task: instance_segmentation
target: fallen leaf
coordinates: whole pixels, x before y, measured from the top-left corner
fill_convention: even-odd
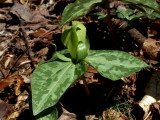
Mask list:
[[[15,94],[18,95],[20,94],[20,87],[24,84],[23,79],[20,75],[12,75],[14,76],[10,76],[6,79],[2,79],[0,82],[0,93],[3,92],[4,89],[14,84],[16,85],[14,86],[15,88],[14,87],[15,91]]]
[[[12,120],[17,118],[20,114],[18,111],[16,111],[14,112],[8,116],[5,120]]]
[[[30,83],[30,79],[24,75],[21,75],[25,83]]]
[[[32,12],[29,7],[25,4],[23,5],[17,2],[15,2],[15,3],[11,9],[11,11],[9,11],[19,17],[28,22],[32,19],[33,15],[32,17]]]
[[[18,76],[16,80],[17,80],[17,82],[15,86],[15,95],[17,95],[17,96],[21,93],[20,89],[23,84],[24,84],[23,78],[20,76]]]
[[[6,60],[4,65],[5,69],[6,69],[10,62],[12,57],[13,57],[13,55],[9,55]]]
[[[144,55],[152,59],[157,60],[155,59],[160,59],[160,47],[157,45],[157,41],[153,39],[149,38],[146,40],[145,41],[143,44],[142,50],[143,52],[142,51],[143,55]]]
[[[60,120],[77,120],[76,115],[76,114],[68,112],[66,109],[62,108],[62,112],[63,111],[59,118],[57,119]]]
[[[15,108],[18,109],[26,105],[27,104],[26,100],[27,100],[29,95],[27,91],[25,91],[19,95],[17,99],[17,103],[15,104]]]
[[[11,3],[9,4],[13,3],[13,0],[0,0],[0,4],[6,4]]]
[[[13,108],[13,106],[8,104],[1,100],[0,101],[0,120],[6,120],[6,118],[9,114],[10,112]]]

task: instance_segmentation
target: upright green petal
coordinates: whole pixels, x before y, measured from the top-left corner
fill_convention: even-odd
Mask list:
[[[62,36],[62,42],[68,49],[71,55],[73,61],[78,62],[82,60],[88,55],[89,47],[90,47],[88,39],[86,35],[86,29],[84,25],[80,22],[77,21],[73,21],[72,24],[72,26],[67,28],[63,33]]]

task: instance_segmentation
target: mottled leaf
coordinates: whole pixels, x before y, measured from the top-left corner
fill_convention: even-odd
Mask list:
[[[66,6],[63,12],[62,16],[62,20],[60,26],[61,27],[67,23],[81,16],[85,15],[91,11],[94,7],[96,3],[99,3],[103,1],[101,0],[76,0],[75,2],[70,4]]]
[[[123,10],[125,9],[117,8],[117,10],[116,10],[118,18],[124,18],[130,21],[138,18],[145,17],[146,15],[145,14],[141,12],[137,13],[135,13],[135,10],[129,9]]]
[[[142,69],[143,68],[148,66],[147,64],[131,55],[125,52],[113,50],[100,50],[94,51],[96,50],[91,50],[89,53],[89,54],[85,60],[88,63],[92,66],[103,76],[113,80],[117,80],[125,76],[129,75]]]
[[[46,110],[46,111],[41,113],[34,118],[37,120],[57,120],[58,116],[58,112],[56,108],[57,107],[53,107]]]
[[[71,84],[85,72],[86,72],[86,67],[84,63],[74,64],[71,62],[66,62],[54,61],[52,62],[47,62],[42,64],[33,72],[31,80],[32,94],[32,100],[33,114],[36,115],[48,108],[55,105],[59,100],[60,98]]]
[[[139,9],[140,10],[141,10],[147,15],[145,16],[151,19],[160,18],[160,5],[155,1],[157,0],[120,0],[126,2],[127,3],[131,6]]]

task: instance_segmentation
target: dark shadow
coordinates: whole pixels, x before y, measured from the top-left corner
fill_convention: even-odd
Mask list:
[[[67,90],[65,94],[62,97],[60,101],[63,104],[64,108],[68,110],[68,111],[76,114],[78,120],[85,120],[85,115],[95,115],[99,116],[102,115],[103,110],[110,106],[112,106],[113,102],[113,98],[121,91],[122,87],[123,81],[120,80],[116,81],[112,81],[102,77],[102,76],[99,75],[98,77],[102,82],[102,84],[93,83],[88,85],[89,89],[91,93],[91,96],[87,96],[86,91],[85,93],[84,85],[80,85],[80,84],[74,86]]]

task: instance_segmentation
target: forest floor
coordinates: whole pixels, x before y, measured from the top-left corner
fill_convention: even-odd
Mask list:
[[[160,19],[155,20],[141,19],[137,19],[134,24],[134,29],[140,32],[148,41],[149,47],[144,50],[143,46],[139,46],[135,40],[134,35],[132,37],[128,30],[129,29],[121,29],[118,24],[121,20],[117,18],[114,20],[117,21],[113,24],[114,38],[109,32],[107,24],[102,20],[98,20],[97,17],[92,14],[87,14],[86,16],[76,19],[83,22],[87,29],[87,34],[89,38],[91,46],[91,49],[100,50],[119,50],[127,52],[136,57],[142,60],[152,67],[145,69],[116,81],[112,81],[103,77],[92,67],[88,67],[88,71],[84,75],[88,85],[91,95],[92,96],[87,96],[86,92],[83,85],[83,81],[80,79],[69,88],[59,101],[58,105],[61,112],[59,115],[59,120],[144,120],[144,111],[138,104],[146,93],[145,94],[145,89],[153,74],[160,69]],[[4,1],[0,1],[0,120],[32,120],[32,114],[28,102],[28,98],[31,93],[30,79],[35,68],[37,68],[40,61],[45,61],[50,59],[54,53],[55,47],[54,49],[53,43],[57,44],[57,49],[60,50],[65,49],[61,42],[61,35],[64,28],[60,29],[59,25],[64,7],[69,3],[73,2],[75,0],[65,0],[45,1],[35,0],[31,3],[26,4],[25,0],[19,0],[19,2],[15,2],[8,0]],[[149,114],[146,120],[153,119],[153,120],[160,119],[160,112],[153,114]],[[156,119],[152,118],[156,114]]]

